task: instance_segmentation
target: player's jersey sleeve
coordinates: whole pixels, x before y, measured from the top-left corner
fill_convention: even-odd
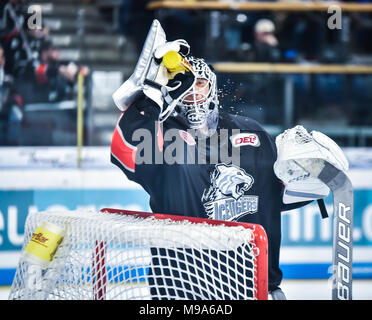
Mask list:
[[[155,138],[162,138],[157,135],[158,131],[157,125],[157,113],[156,106],[145,99],[140,99],[125,111],[121,113],[114,130],[111,143],[111,162],[119,167],[126,175],[129,179],[138,183],[146,188],[146,179],[154,169],[152,158],[154,154],[155,144],[157,145],[159,141]],[[138,149],[140,145],[152,146],[145,152],[149,152],[149,157],[147,164],[141,163],[137,161],[139,155],[143,150]]]

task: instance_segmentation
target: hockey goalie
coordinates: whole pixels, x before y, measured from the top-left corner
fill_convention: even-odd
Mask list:
[[[167,41],[165,33],[158,21],[154,19],[133,74],[112,96],[117,106],[122,111],[114,131],[111,146],[111,161],[122,170],[129,179],[140,184],[150,196],[150,205],[153,212],[176,215],[260,224],[267,231],[269,252],[269,291],[273,299],[286,299],[280,287],[282,275],[279,265],[279,258],[281,234],[281,212],[303,206],[311,202],[329,196],[329,187],[318,178],[320,172],[311,172],[305,159],[325,159],[320,150],[328,150],[328,161],[342,171],[347,170],[347,162],[339,148],[323,135],[297,134],[288,131],[274,141],[261,125],[252,119],[227,113],[219,105],[216,75],[213,69],[204,59],[192,56],[189,44],[184,40]],[[289,154],[292,137],[295,142],[299,139],[308,139],[312,148],[305,150],[302,145],[303,156],[296,158],[295,153]],[[161,284],[151,284],[167,286],[165,281]]]

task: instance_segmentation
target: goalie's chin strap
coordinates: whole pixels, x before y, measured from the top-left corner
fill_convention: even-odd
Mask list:
[[[325,206],[324,201],[323,199],[318,199],[317,201],[320,211],[322,218],[323,219],[328,218],[329,216]]]

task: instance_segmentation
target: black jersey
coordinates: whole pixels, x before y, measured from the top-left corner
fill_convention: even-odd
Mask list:
[[[218,126],[215,134],[206,139],[198,137],[197,133],[187,129],[184,123],[175,117],[170,117],[160,126],[157,121],[158,107],[150,100],[142,98],[122,113],[114,132],[111,148],[111,161],[125,172],[128,178],[140,184],[150,194],[150,206],[153,212],[260,224],[267,232],[269,244],[269,290],[275,290],[282,280],[282,273],[279,267],[279,255],[281,235],[281,211],[285,209],[282,200],[282,184],[274,174],[273,165],[277,157],[275,142],[259,123],[249,118],[220,112]]]

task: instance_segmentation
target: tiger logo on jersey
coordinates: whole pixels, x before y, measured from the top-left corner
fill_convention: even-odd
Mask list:
[[[252,214],[257,212],[258,204],[258,196],[246,195],[245,193],[251,188],[254,183],[254,178],[245,171],[245,170],[234,165],[217,164],[211,175],[211,186],[207,189],[205,189],[202,197],[202,201],[208,217],[212,219],[233,221],[247,214]]]

